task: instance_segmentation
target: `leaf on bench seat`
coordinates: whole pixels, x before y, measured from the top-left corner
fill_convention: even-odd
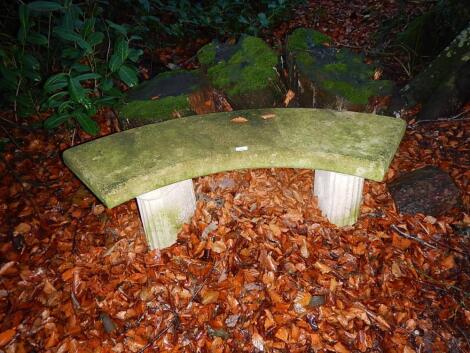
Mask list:
[[[242,116],[238,116],[230,120],[233,122],[236,123],[244,123],[248,122],[248,118],[247,120],[246,118]]]

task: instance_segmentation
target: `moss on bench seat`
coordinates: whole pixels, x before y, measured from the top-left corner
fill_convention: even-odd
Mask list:
[[[64,163],[109,207],[113,207],[147,192],[179,181],[223,171],[238,169],[280,167],[318,169],[353,175],[379,181],[383,179],[384,175],[405,131],[405,122],[398,119],[369,114],[313,109],[258,109],[188,117],[140,127],[98,139],[70,149],[64,152]],[[239,115],[249,120],[244,123],[236,123],[231,120]]]

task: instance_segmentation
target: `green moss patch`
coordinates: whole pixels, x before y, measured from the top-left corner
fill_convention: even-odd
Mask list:
[[[198,90],[202,87],[204,80],[202,76],[198,70],[189,71],[183,70],[177,70],[162,73],[149,80],[144,82],[128,93],[128,101],[119,110],[119,114],[123,127],[133,127],[167,120],[176,117],[194,114],[191,110],[188,98],[190,94]]]
[[[252,92],[264,89],[277,79],[277,74],[274,68],[278,62],[278,56],[266,43],[259,38],[247,36],[241,39],[237,50],[228,59],[219,61],[207,69],[207,74],[212,84],[217,88],[225,92],[229,97]],[[216,54],[212,52],[213,44],[207,46],[202,48],[198,56],[201,62],[209,62],[208,58],[215,59]]]
[[[329,46],[332,42],[331,38],[319,32],[309,29],[301,28],[295,30],[288,38],[287,47],[290,54],[294,56],[296,64],[300,74],[312,81],[315,86],[331,94],[345,98],[349,102],[355,104],[367,104],[370,97],[385,95],[390,93],[392,86],[391,81],[375,81],[372,79],[374,70],[371,66],[364,63],[362,56],[345,49],[339,49]]]
[[[216,53],[216,46],[214,43],[210,43],[204,46],[198,51],[197,56],[199,63],[204,66],[209,66],[214,64],[215,63]]]
[[[316,46],[323,45],[327,42],[329,44],[333,42],[330,37],[320,32],[313,30],[305,28],[298,28],[288,37],[287,46],[288,51],[308,51],[312,46]]]
[[[187,116],[193,114],[189,104],[188,95],[170,96],[153,100],[138,100],[129,102],[120,108],[120,116],[125,125],[136,126],[163,121],[182,116]]]

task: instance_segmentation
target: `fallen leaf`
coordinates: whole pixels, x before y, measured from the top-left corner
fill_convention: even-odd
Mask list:
[[[252,336],[252,343],[254,347],[260,351],[264,351],[264,340],[256,331]]]
[[[230,120],[234,123],[239,123],[239,124],[248,122],[248,119],[242,116],[238,116]]]
[[[452,255],[448,255],[450,256],[445,257],[441,262],[442,267],[446,270],[449,270],[455,267],[455,263],[454,256]]]
[[[280,327],[276,332],[275,337],[287,343],[289,339],[289,334],[288,330],[284,327]]]
[[[31,229],[31,225],[27,223],[22,222],[15,227],[14,232],[16,234],[24,234],[29,233]]]
[[[265,114],[261,115],[262,119],[265,120],[273,119],[275,116],[275,114],[271,113],[269,114]]]
[[[331,272],[331,268],[328,266],[318,261],[314,264],[314,267],[318,269],[323,274],[325,274]]]
[[[416,353],[416,351],[412,348],[410,346],[406,345],[403,350],[403,353]]]
[[[12,340],[16,333],[16,328],[12,328],[14,329],[9,329],[0,333],[0,347],[2,347],[9,343]]]
[[[218,291],[210,290],[206,290],[208,291],[204,291],[202,295],[202,299],[201,303],[204,305],[210,304],[216,302],[219,296],[219,292]]]
[[[8,262],[3,264],[1,268],[0,269],[0,276],[8,273],[8,271],[17,263],[14,261],[10,261]]]
[[[291,90],[289,89],[284,99],[284,106],[287,107],[292,99],[295,97],[295,93]]]
[[[96,216],[101,214],[105,211],[105,207],[103,205],[97,204],[99,205],[94,205],[92,209],[92,213]]]
[[[335,351],[338,353],[350,353],[350,352],[341,342],[337,342],[334,346]]]
[[[218,241],[211,243],[211,250],[219,254],[225,252],[227,249],[226,244],[222,241]]]

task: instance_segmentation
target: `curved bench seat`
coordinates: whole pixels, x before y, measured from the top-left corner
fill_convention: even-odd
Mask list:
[[[280,167],[328,170],[374,180],[381,181],[398,146],[405,130],[405,124],[402,120],[369,114],[312,109],[263,109],[220,113],[182,118],[141,127],[104,137],[69,149],[63,155],[65,163],[94,193],[105,205],[111,208],[152,190],[180,181],[219,172],[239,169]],[[239,115],[249,120],[245,123],[237,123],[230,121]],[[275,114],[273,118],[263,119],[262,115]]]
[[[334,172],[378,181],[382,180],[405,131],[405,122],[399,119],[369,114],[315,109],[289,109],[265,109],[238,111],[187,117],[141,127],[108,136],[74,147],[64,152],[64,162],[92,191],[106,206],[113,207],[153,190],[181,181],[218,172],[239,169],[282,167],[315,169]],[[248,120],[242,123],[235,122],[241,118]]]

